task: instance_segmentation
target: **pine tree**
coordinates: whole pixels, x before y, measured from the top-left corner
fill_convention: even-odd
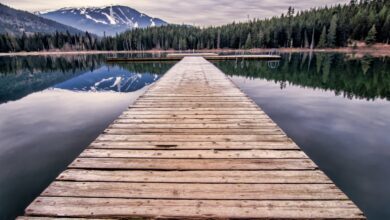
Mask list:
[[[387,16],[381,31],[382,32],[384,36],[383,37],[384,39],[383,40],[387,43],[389,43],[390,37],[390,12],[388,16]]]
[[[331,47],[335,47],[336,45],[336,40],[337,26],[338,18],[336,14],[332,17],[330,26],[329,31],[327,38],[327,46]]]
[[[310,47],[308,37],[307,32],[305,29],[304,36],[304,46],[305,48],[309,48]]]
[[[0,51],[3,52],[8,52],[6,49],[6,45],[4,39],[3,40],[4,36],[0,36]]]
[[[220,49],[221,47],[221,31],[222,30],[218,29],[217,44],[217,48]]]
[[[373,25],[371,29],[369,31],[366,38],[365,37],[365,41],[367,45],[371,45],[375,43],[376,42],[376,38],[377,32],[375,25]]]
[[[21,40],[21,44],[19,45],[21,45],[21,49],[24,51],[28,51],[30,50],[29,45],[29,40],[25,32],[23,32]]]
[[[320,37],[318,44],[319,49],[320,48],[323,48],[327,46],[326,43],[327,34],[326,27],[324,26],[321,34]]]
[[[315,42],[315,30],[313,27],[312,35],[311,44],[310,45],[310,49],[313,50],[315,45],[314,46]]]
[[[248,49],[252,48],[252,41],[251,34],[249,33],[246,40],[245,44],[245,48]]]

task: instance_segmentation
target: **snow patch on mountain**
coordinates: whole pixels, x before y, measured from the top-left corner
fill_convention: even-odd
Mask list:
[[[85,15],[87,19],[90,19],[97,23],[107,24],[107,22],[95,19],[90,16],[90,15],[87,14]]]
[[[114,19],[112,15],[108,15],[108,14],[103,12],[102,14],[106,16],[110,24],[115,25],[117,24],[116,19],[115,21],[115,17]]]
[[[151,17],[132,8],[124,6],[108,6],[110,7],[68,8],[64,8],[57,10],[39,12],[38,14],[43,17],[71,26],[75,27],[81,30],[90,32],[99,35],[113,35],[134,28],[139,28],[152,27],[166,25],[166,22],[160,19]]]

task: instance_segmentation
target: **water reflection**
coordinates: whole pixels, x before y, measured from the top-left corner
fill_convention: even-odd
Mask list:
[[[217,66],[229,75],[238,75],[253,78],[259,78],[264,79],[278,83],[283,90],[288,84],[318,89],[329,90],[333,91],[337,95],[341,95],[348,98],[354,98],[372,100],[379,98],[390,100],[390,58],[377,58],[365,57],[361,59],[355,59],[349,56],[341,54],[317,53],[319,54],[299,53],[283,55],[283,59],[279,61],[260,62],[254,61],[238,61],[234,62],[228,61],[222,62],[218,62]]]
[[[29,95],[18,101],[0,105],[0,219],[14,219],[15,215],[22,214],[24,209],[70,162],[130,104],[141,94],[143,90],[133,93],[111,93],[75,92],[57,89],[51,89]]]
[[[22,214],[24,209],[59,173],[123,111],[151,84],[160,78],[174,63],[137,63],[105,64],[105,56],[99,55],[80,55],[72,56],[46,57],[42,56],[24,57],[0,57],[0,194],[0,219],[14,219],[16,215]]]
[[[168,69],[169,65],[158,63],[153,68],[153,64],[124,64],[109,66],[104,66],[91,72],[80,75],[62,83],[56,85],[53,87],[77,91],[104,91],[127,92],[132,92],[140,89],[158,80],[162,74]]]
[[[0,57],[0,104],[5,102],[17,100],[31,93],[44,90],[55,84],[65,81],[88,71],[92,71],[102,65],[105,57],[97,55],[85,56],[79,55],[81,56],[66,56],[62,57],[42,56],[5,57]]]
[[[270,66],[268,62],[256,61],[228,61],[215,64],[229,74],[233,81],[261,107],[318,165],[363,211],[369,219],[390,219],[390,212],[388,208],[390,201],[390,169],[390,132],[390,71],[388,58],[370,58],[356,59],[340,54],[320,54],[314,55],[310,58],[310,54],[286,54],[275,68]]]
[[[173,63],[133,63],[105,64],[105,55],[80,55],[76,56],[33,56],[11,57],[0,57],[0,104],[5,102],[17,100],[31,93],[40,91],[52,87],[66,89],[76,91],[105,91],[130,92],[135,91],[155,81],[172,66]]]

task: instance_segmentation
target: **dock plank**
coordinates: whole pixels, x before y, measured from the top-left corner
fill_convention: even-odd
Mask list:
[[[242,128],[244,129],[224,128],[215,129],[205,128],[176,128],[132,128],[131,130],[127,128],[126,129],[120,128],[110,128],[103,131],[107,134],[125,135],[148,134],[188,134],[186,135],[193,134],[197,135],[204,134],[225,134],[229,135],[240,134],[244,134],[242,133],[253,135],[258,134],[262,135],[271,134],[280,134],[280,129],[274,128],[254,128],[250,129]]]
[[[337,187],[331,184],[237,184],[228,184],[222,183],[218,184],[188,183],[135,183],[129,182],[125,183],[121,182],[79,182],[55,181],[40,195],[45,196],[81,197],[104,198],[127,198],[170,199],[197,199],[206,200],[210,199],[227,200],[293,200],[343,200],[348,199]]]
[[[151,158],[163,158],[192,159],[198,158],[213,159],[249,159],[266,158],[270,159],[283,158],[307,158],[306,154],[301,151],[293,150],[282,150],[284,151],[276,150],[129,150],[107,149],[87,149],[78,157],[83,158]]]
[[[269,119],[269,117],[265,115],[220,115],[216,114],[202,115],[183,115],[185,116],[173,114],[174,115],[160,115],[154,114],[146,115],[140,114],[142,115],[130,114],[125,114],[121,116],[118,118],[141,119],[180,119],[178,120],[187,119]]]
[[[108,129],[114,128],[123,129],[179,129],[211,129],[215,130],[224,129],[280,129],[273,123],[226,123],[222,124],[210,123],[191,123],[187,124],[183,123],[169,123],[163,124],[165,123],[117,123],[109,126]]]
[[[293,142],[209,142],[205,141],[197,142],[177,142],[173,141],[167,142],[155,142],[151,141],[137,142],[100,142],[96,141],[90,144],[89,148],[104,149],[181,149],[186,150],[193,149],[191,150],[210,149],[214,150],[233,149],[237,150],[260,149],[288,150],[297,150],[300,148]]]
[[[173,141],[171,140],[187,142],[208,141],[245,141],[249,142],[254,141],[252,142],[261,141],[287,141],[289,140],[287,136],[281,133],[279,134],[270,134],[262,135],[258,134],[250,135],[229,135],[225,134],[215,135],[208,135],[202,134],[198,135],[192,134],[188,135],[182,134],[173,135],[175,134],[151,134],[123,135],[102,134],[95,140],[102,141],[109,141],[113,142],[118,141],[132,141],[134,142],[147,140],[152,141]]]
[[[154,159],[136,158],[77,158],[73,163],[69,165],[69,168],[93,169],[124,170],[122,169],[143,170],[313,170],[318,168],[310,159],[162,159],[158,158]]]
[[[359,209],[273,121],[268,115],[239,89],[216,67],[201,57],[185,57],[153,85],[134,103],[126,110],[61,173],[25,210],[25,216],[17,219],[117,219],[146,218],[154,219],[165,218],[188,219],[228,219],[232,218],[251,219],[366,219]]]
[[[208,219],[215,218],[266,219],[274,218],[285,219],[365,219],[360,212],[352,202],[345,200],[325,201],[304,201],[300,200],[288,201],[267,201],[217,200],[170,200],[148,199],[131,199],[109,198],[102,199],[96,198],[49,197],[38,197],[32,204],[29,211],[30,215],[49,216],[55,216],[82,217],[87,216],[103,218],[122,218],[126,216],[154,218],[173,218],[177,219],[196,218],[204,218]]]
[[[332,183],[321,171],[316,170],[298,171],[294,170],[248,171],[167,171],[143,171],[137,170],[131,171],[127,170],[123,171],[86,170],[80,169],[70,169],[63,172],[57,179],[59,181],[74,181],[113,182],[141,182],[164,183],[240,183],[244,184],[255,183],[323,183],[321,184]]]
[[[232,124],[230,123],[248,124],[252,125],[259,124],[264,124],[271,125],[273,124],[271,120],[266,118],[264,119],[259,118],[253,119],[225,119],[220,119],[216,118],[216,119],[211,118],[201,119],[189,119],[191,118],[185,119],[177,119],[173,118],[169,119],[128,119],[118,118],[114,123],[123,124],[159,124],[157,123],[164,124]]]

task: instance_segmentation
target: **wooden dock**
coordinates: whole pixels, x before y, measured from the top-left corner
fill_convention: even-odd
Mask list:
[[[256,104],[241,91],[216,67],[201,57],[186,57],[171,69],[98,137],[47,189],[26,208],[25,215],[18,219],[65,218],[126,219],[134,217],[153,218],[176,218],[180,219],[199,218],[310,219],[365,219],[364,215],[355,205],[300,149]]]
[[[216,53],[206,53],[208,52],[198,53],[199,52],[195,53],[182,53],[178,52],[180,53],[168,53],[167,56],[168,57],[183,58],[187,56],[197,56],[206,57],[213,56],[217,56],[220,54]]]
[[[281,59],[281,55],[224,55],[202,54],[204,53],[196,54],[192,54],[186,53],[188,54],[168,54],[167,56],[159,57],[154,57],[132,58],[107,58],[107,62],[113,63],[118,62],[147,62],[170,61],[179,61],[183,59],[185,57],[198,57],[202,56],[205,59],[211,61],[237,60],[276,60]]]

